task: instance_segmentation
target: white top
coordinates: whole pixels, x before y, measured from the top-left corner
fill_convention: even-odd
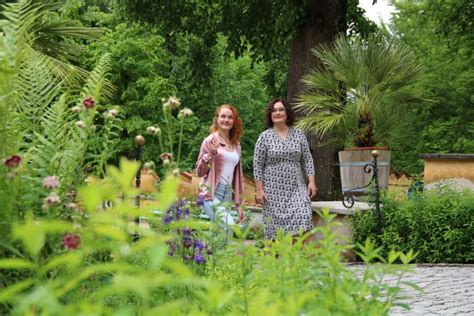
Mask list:
[[[225,149],[221,151],[224,157],[222,170],[220,176],[220,180],[219,182],[225,185],[229,185],[231,184],[233,180],[233,176],[235,168],[239,162],[240,159],[238,154],[236,150],[231,151],[227,151]]]

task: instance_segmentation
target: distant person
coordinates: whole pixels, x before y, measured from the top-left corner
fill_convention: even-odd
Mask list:
[[[306,136],[299,130],[293,127],[294,119],[294,113],[285,99],[274,99],[268,103],[265,116],[265,124],[267,128],[259,137],[254,149],[254,178],[256,186],[256,201],[263,206],[264,238],[270,240],[275,238],[278,229],[282,229],[286,233],[296,235],[300,230],[307,231],[313,229],[312,218],[311,200],[316,194],[316,187],[313,162]],[[309,181],[307,186],[303,173],[303,169]]]
[[[241,160],[241,152],[240,139],[243,132],[243,128],[241,120],[235,107],[229,104],[225,104],[220,106],[216,109],[212,124],[210,127],[210,135],[206,137],[202,143],[196,166],[196,172],[198,177],[202,177],[200,189],[200,197],[204,198],[203,205],[203,209],[210,218],[222,224],[228,229],[229,225],[235,224],[234,220],[230,213],[231,209],[221,206],[227,202],[233,202],[239,213],[240,220],[244,219],[241,207],[243,190],[243,174]]]

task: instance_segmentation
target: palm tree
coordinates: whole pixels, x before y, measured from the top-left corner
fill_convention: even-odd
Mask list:
[[[354,39],[342,35],[331,45],[323,45],[313,49],[313,54],[321,60],[323,67],[315,70],[303,78],[306,89],[299,97],[295,108],[304,115],[297,125],[304,130],[312,132],[321,137],[328,133],[332,134],[334,139],[344,144],[350,143],[359,147],[364,147],[388,144],[406,130],[403,125],[409,123],[409,107],[421,101],[421,92],[414,84],[420,77],[422,68],[415,59],[409,48],[394,38],[384,35],[375,35],[365,39],[358,38]]]

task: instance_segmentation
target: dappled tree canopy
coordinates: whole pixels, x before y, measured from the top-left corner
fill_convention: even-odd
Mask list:
[[[279,66],[288,70],[286,91],[280,88],[281,94],[272,97],[281,97],[286,96],[291,102],[302,88],[300,79],[319,63],[311,53],[311,49],[319,44],[332,42],[340,32],[346,32],[349,25],[351,32],[366,33],[375,30],[375,26],[362,17],[363,11],[357,7],[358,1],[350,0],[331,1],[327,0],[261,1],[250,0],[242,1],[179,1],[119,0],[123,12],[135,19],[150,22],[159,26],[172,49],[177,34],[181,32],[193,34],[202,39],[199,54],[194,71],[196,75],[207,73],[206,61],[210,47],[214,44],[218,33],[225,35],[228,39],[226,51],[233,52],[238,56],[249,49],[254,60],[262,60],[271,61],[271,66]],[[318,198],[331,199],[339,195],[338,170],[336,166],[338,148],[330,145],[316,146],[319,140],[315,139],[312,143],[319,191]],[[277,80],[270,69],[265,78],[271,86]]]
[[[394,16],[393,26],[394,32],[412,49],[419,60],[424,64],[425,76],[417,84],[426,91],[428,99],[422,106],[414,109],[417,119],[416,123],[417,135],[412,141],[413,148],[405,151],[401,145],[396,162],[398,169],[413,172],[421,172],[421,164],[416,162],[416,155],[420,153],[432,152],[443,153],[465,153],[474,152],[474,130],[473,126],[474,118],[474,88],[473,84],[474,70],[474,34],[472,30],[472,19],[474,8],[474,3],[469,0],[436,0],[438,1],[396,2],[398,13]]]

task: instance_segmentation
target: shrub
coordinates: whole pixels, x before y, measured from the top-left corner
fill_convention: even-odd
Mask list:
[[[246,245],[236,239],[225,248],[215,248],[211,256],[201,256],[206,246],[199,243],[193,232],[204,234],[214,223],[197,223],[186,217],[187,211],[183,210],[184,218],[171,222],[164,219],[171,214],[165,211],[160,218],[151,218],[149,207],[136,208],[130,202],[130,197],[137,193],[128,186],[138,168],[138,164],[122,160],[120,169],[109,167],[108,178],[79,189],[80,204],[83,216],[77,215],[73,221],[34,218],[30,213],[25,220],[14,224],[13,235],[19,241],[16,254],[0,260],[0,270],[10,272],[0,291],[0,312],[7,314],[78,314],[82,313],[135,315],[172,314],[252,314],[283,315],[308,314],[385,315],[398,301],[401,281],[406,266],[401,268],[392,264],[398,258],[408,264],[413,254],[390,253],[385,265],[367,265],[362,277],[355,277],[341,260],[341,254],[348,246],[337,244],[335,235],[331,232],[332,216],[327,212],[321,215],[328,224],[314,231],[325,238],[308,244],[309,233],[296,240],[280,232],[277,239],[262,249]],[[169,209],[175,204],[174,217],[179,213],[175,203],[178,180],[171,175],[161,184],[160,192],[156,194],[160,209]],[[369,241],[360,248],[360,255],[367,263],[380,256]],[[146,228],[134,225],[132,220],[138,216],[147,216],[152,225]],[[379,282],[384,273],[395,275],[399,282],[392,286]],[[98,208],[103,200],[110,200],[113,206],[105,211]],[[171,244],[193,241],[180,250]],[[191,246],[194,248],[194,260],[188,260]],[[246,235],[236,226],[236,235]]]
[[[389,250],[406,251],[412,249],[418,253],[415,261],[421,263],[474,263],[474,193],[468,191],[464,192],[453,191],[447,188],[438,188],[438,189],[415,195],[413,198],[400,200],[390,197],[383,198],[381,210],[382,222],[382,234],[380,238],[375,238],[376,222],[373,212],[365,212],[357,213],[354,217],[354,230],[356,243],[363,241],[367,238],[375,239],[377,245],[382,247],[382,254],[387,254]]]

